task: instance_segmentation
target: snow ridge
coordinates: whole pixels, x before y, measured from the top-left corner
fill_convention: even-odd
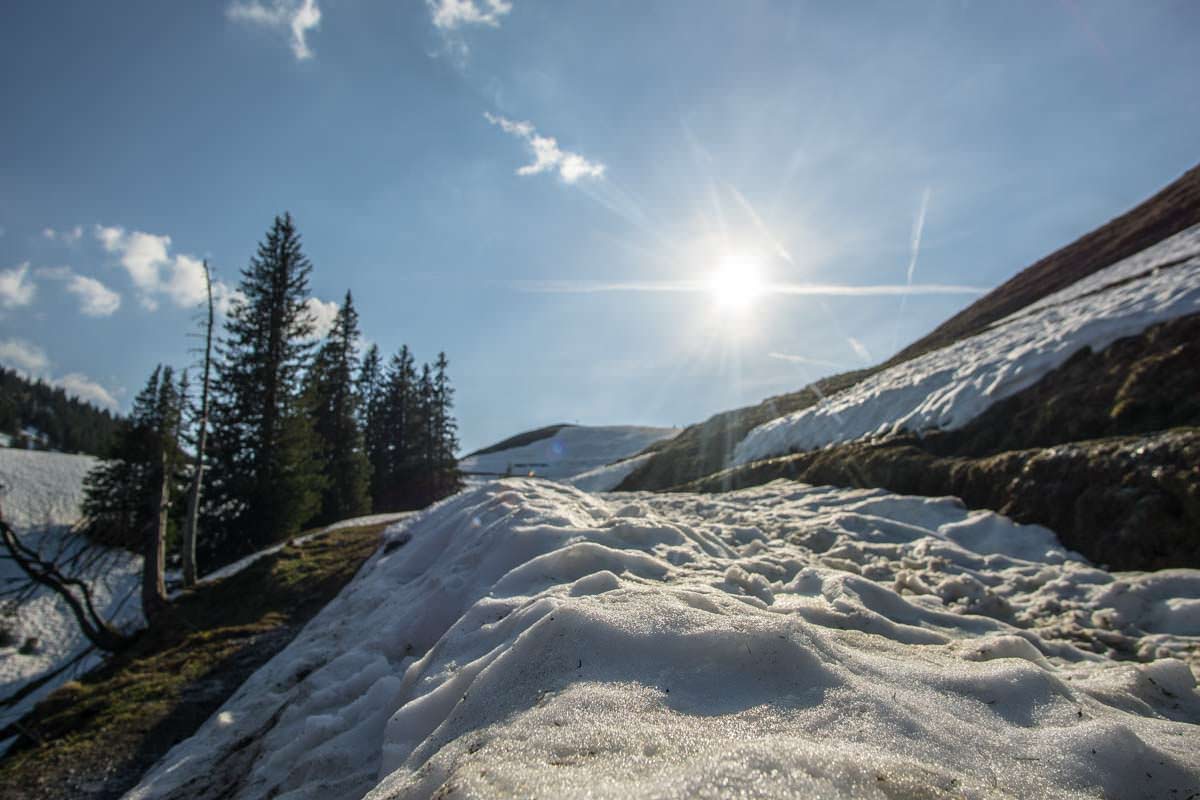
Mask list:
[[[1060,547],[1051,532],[984,512],[966,512],[957,501],[781,483],[723,495],[592,495],[546,480],[507,479],[466,491],[388,530],[385,544],[338,597],[191,738],[173,749],[128,797],[426,798],[442,789],[464,797],[788,796],[857,797],[963,796],[1082,797],[1186,796],[1200,787],[1200,698],[1188,663],[1200,642],[1200,571],[1110,575]],[[1114,661],[1104,654],[1114,647],[1152,660],[1143,664]]]

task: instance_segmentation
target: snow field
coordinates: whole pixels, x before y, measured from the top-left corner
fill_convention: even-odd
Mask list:
[[[389,530],[385,544],[341,594],[189,740],[174,748],[128,797],[425,798],[442,789],[464,797],[788,796],[855,797],[1184,797],[1200,788],[1200,701],[1188,663],[1200,644],[1200,571],[1109,575],[1061,548],[1048,530],[961,508],[957,501],[780,483],[724,495],[592,495],[552,482],[510,478],[464,492]],[[1156,660],[1142,663],[1112,661],[1112,649]]]
[[[1100,350],[1120,338],[1136,334],[1154,324],[1200,311],[1200,227],[1195,227],[1094,274],[996,323],[977,335],[882,371],[810,408],[768,422],[750,431],[734,450],[733,464],[742,464],[777,455],[906,430],[953,429],[965,425],[993,404],[1032,385],[1084,347]],[[1181,259],[1185,261],[1163,269],[1153,268]]]
[[[498,452],[464,458],[459,463],[460,469],[467,472],[503,475],[510,471],[517,476],[526,475],[532,471],[539,477],[555,479],[566,479],[636,455],[654,442],[677,435],[680,429],[631,426],[570,426],[562,429],[552,436],[524,446]]]

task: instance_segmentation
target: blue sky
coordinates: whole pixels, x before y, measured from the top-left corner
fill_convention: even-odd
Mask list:
[[[444,348],[451,360],[465,450],[549,422],[684,424],[800,386],[824,374],[882,360],[1029,263],[1144,198],[1197,162],[1200,7],[1193,3],[1037,2],[567,2],[563,0],[238,0],[234,2],[45,2],[10,7],[0,32],[0,361],[124,410],[155,363],[188,364],[200,258],[209,258],[229,291],[276,212],[292,211],[313,264],[314,309],[353,289],[366,336],[388,354],[405,342],[425,361]]]

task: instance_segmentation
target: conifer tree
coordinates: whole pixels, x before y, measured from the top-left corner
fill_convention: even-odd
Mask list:
[[[295,533],[319,508],[322,481],[316,456],[318,447],[302,391],[302,380],[310,361],[314,320],[306,304],[311,264],[301,250],[300,237],[289,214],[277,217],[242,276],[239,289],[245,300],[235,305],[226,322],[212,411],[210,487],[204,499],[215,529],[222,531],[221,560],[226,560]]]
[[[100,464],[85,478],[83,512],[88,521],[86,531],[93,539],[106,544],[138,550],[144,557],[142,592],[143,609],[148,619],[154,617],[167,603],[163,579],[166,544],[176,499],[183,490],[180,471],[185,460],[179,442],[186,378],[176,385],[171,367],[159,365],[155,368],[143,389],[135,399],[128,422],[119,435],[113,458]]]
[[[449,362],[444,352],[440,352],[434,366],[433,389],[433,412],[435,424],[435,472],[436,476],[435,487],[436,500],[454,493],[462,489],[462,477],[457,465],[457,453],[459,446],[457,435],[457,423],[453,415],[453,399],[454,391],[450,384],[448,373]]]
[[[317,352],[309,377],[309,391],[315,431],[322,447],[322,466],[325,483],[318,522],[328,523],[367,513],[370,509],[369,486],[370,466],[365,452],[362,431],[359,426],[359,398],[353,381],[358,366],[357,345],[360,337],[357,312],[354,308],[351,293],[347,291],[344,302],[337,314],[328,337]]]
[[[417,450],[418,416],[416,375],[413,356],[406,346],[402,346],[390,361],[385,379],[378,426],[380,468],[377,480],[379,494],[375,498],[380,511],[404,510],[415,507],[409,485],[417,467]]]
[[[364,448],[370,469],[369,489],[372,511],[380,511],[378,503],[382,495],[381,489],[386,467],[386,440],[382,423],[385,404],[385,379],[378,345],[372,344],[363,358],[358,380],[359,416],[364,438]]]

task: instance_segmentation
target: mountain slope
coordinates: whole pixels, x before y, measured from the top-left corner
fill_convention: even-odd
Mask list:
[[[662,490],[694,481],[727,467],[739,442],[752,429],[771,420],[815,406],[822,398],[846,389],[884,369],[894,367],[983,330],[989,324],[1154,245],[1175,234],[1200,223],[1200,165],[1134,209],[1035,263],[884,363],[868,369],[831,376],[801,390],[765,400],[758,405],[719,414],[687,429],[629,475],[617,488],[623,490]]]

